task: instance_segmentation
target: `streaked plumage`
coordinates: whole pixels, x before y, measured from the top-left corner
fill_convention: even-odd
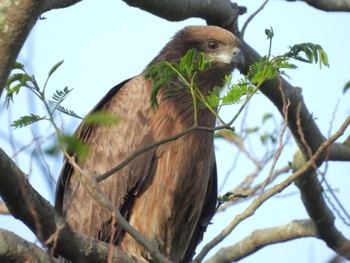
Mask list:
[[[205,131],[197,131],[184,136],[177,140],[160,146],[139,156],[128,165],[107,179],[99,183],[102,190],[136,229],[160,248],[162,253],[175,262],[189,262],[192,258],[194,251],[215,211],[217,191],[216,186],[216,172],[213,141],[213,134]],[[97,175],[103,174],[124,160],[135,151],[147,145],[177,134],[193,125],[193,108],[191,95],[183,93],[162,101],[160,92],[160,108],[154,112],[150,107],[149,96],[153,84],[151,80],[145,80],[145,71],[141,74],[114,87],[97,105],[93,111],[104,110],[118,117],[120,121],[116,126],[92,126],[79,130],[78,135],[89,147],[89,156],[80,166],[87,172]],[[190,48],[195,48],[213,59],[212,66],[198,77],[198,86],[205,95],[212,87],[222,85],[224,76],[230,73],[234,67],[241,67],[243,62],[238,39],[228,31],[214,26],[194,26],[185,28],[177,33],[174,37],[153,60],[150,65],[164,60],[178,62]],[[70,165],[67,161],[61,173],[57,189],[56,208],[66,219],[69,224],[90,236],[108,242],[111,234],[111,217],[108,211],[96,203],[80,185]],[[130,254],[144,260],[150,260],[149,254],[116,224],[115,243]],[[216,118],[208,110],[200,109],[198,113],[198,125],[214,127]]]

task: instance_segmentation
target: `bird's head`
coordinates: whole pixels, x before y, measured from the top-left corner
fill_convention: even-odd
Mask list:
[[[212,66],[215,68],[220,68],[230,70],[237,69],[241,71],[245,65],[244,56],[240,46],[241,46],[239,39],[230,32],[222,28],[215,26],[189,26],[178,32],[173,39],[178,39],[184,44],[184,52],[191,48],[194,48],[199,51],[204,53],[206,57],[212,61]]]
[[[159,54],[150,64],[154,64],[163,61],[179,62],[189,49],[196,49],[196,50],[204,53],[206,57],[211,60],[213,69],[220,69],[228,74],[235,68],[241,71],[244,67],[244,56],[240,47],[241,45],[239,39],[229,31],[216,26],[189,26],[177,32],[171,41],[163,48]]]

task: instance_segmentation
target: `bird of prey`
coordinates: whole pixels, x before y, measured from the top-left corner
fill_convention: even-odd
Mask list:
[[[213,140],[213,133],[206,131],[194,131],[178,139],[159,146],[142,154],[111,176],[99,183],[100,189],[119,210],[134,228],[159,248],[161,252],[173,262],[188,262],[192,259],[195,249],[215,212],[217,195],[217,179]],[[211,67],[200,73],[196,79],[196,84],[205,96],[214,86],[222,86],[224,77],[232,72],[234,68],[242,69],[244,61],[238,38],[228,31],[217,26],[189,26],[179,31],[151,62],[141,74],[123,82],[111,89],[92,111],[105,111],[120,118],[118,124],[106,126],[92,125],[78,129],[77,136],[90,147],[88,156],[77,164],[87,173],[99,176],[123,161],[134,152],[146,146],[175,135],[194,125],[193,99],[189,93],[182,92],[164,100],[166,90],[176,87],[176,79],[167,86],[162,87],[158,96],[160,101],[158,110],[152,110],[150,102],[150,93],[153,86],[153,81],[144,77],[148,67],[162,61],[179,62],[190,48],[204,53],[205,57],[211,60]],[[92,198],[80,183],[73,168],[66,162],[60,175],[56,193],[56,208],[71,226],[94,238],[107,242],[111,240],[129,254],[145,262],[152,261],[146,250],[116,224],[112,226],[111,213]],[[215,127],[215,116],[208,110],[198,106],[198,126]]]

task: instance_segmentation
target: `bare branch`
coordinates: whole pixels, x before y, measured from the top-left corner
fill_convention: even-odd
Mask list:
[[[199,0],[160,0],[156,1],[152,0],[123,0],[130,6],[136,7],[170,21],[179,21],[194,17],[202,18],[210,25],[217,25],[226,28],[237,27],[237,21],[238,16],[246,12],[246,8],[237,5],[229,0],[209,0],[205,1]]]
[[[349,12],[350,10],[350,1],[348,0],[331,0],[333,1],[325,0],[300,0],[298,1],[303,1],[307,3],[309,5],[315,8],[325,11],[340,11]],[[298,0],[286,0],[292,2],[296,1]]]
[[[246,29],[248,25],[253,19],[257,14],[261,12],[269,1],[270,0],[265,0],[259,8],[251,15],[249,17],[246,21],[242,27],[241,32],[241,34],[240,34],[243,39],[244,35]]]
[[[0,229],[0,243],[2,247],[0,257],[0,262],[19,262],[44,263],[51,262],[55,263],[59,261],[51,257],[47,252],[43,250],[39,247],[32,243],[25,240],[13,233],[9,231],[4,229]]]
[[[262,195],[256,198],[244,212],[236,216],[234,219],[222,232],[206,245],[193,261],[197,263],[203,260],[203,259],[211,249],[228,236],[236,227],[240,222],[249,217],[253,215],[256,210],[267,200],[278,193],[285,189],[299,177],[309,173],[309,171],[313,169],[315,163],[327,149],[331,146],[333,142],[341,136],[349,125],[350,123],[350,117],[348,117],[338,131],[331,137],[323,143],[321,145],[314,155],[313,155],[303,167],[291,175],[285,180],[279,184],[275,185],[273,188]]]
[[[296,220],[287,224],[260,230],[255,230],[253,233],[237,243],[231,246],[220,249],[214,256],[205,261],[205,263],[228,263],[236,261],[248,256],[266,246],[277,243],[288,241],[299,238],[304,237],[317,237],[317,230],[312,221],[310,220]]]
[[[107,262],[110,251],[108,244],[92,239],[85,235],[72,229],[55,211],[51,204],[37,193],[27,181],[24,175],[10,158],[6,154],[0,147],[0,195],[13,216],[24,223],[37,235],[36,223],[40,223],[42,237],[46,240],[52,241],[47,245],[50,246],[56,245],[56,252],[66,258],[76,262]],[[115,247],[113,255],[113,260],[120,262],[136,262],[133,258],[117,247]],[[34,218],[27,205],[30,202],[32,208],[36,211],[38,217]],[[40,222],[35,222],[36,219]]]

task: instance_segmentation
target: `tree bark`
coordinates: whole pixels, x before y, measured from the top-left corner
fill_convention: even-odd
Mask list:
[[[20,1],[1,1],[0,4],[0,72],[0,96],[1,96],[4,86],[19,52],[25,41],[29,33],[42,11],[45,0],[24,0]]]
[[[298,1],[303,1],[307,3],[309,5],[313,7],[324,11],[348,12],[350,11],[350,0],[331,0],[333,1],[325,0],[286,0],[291,2]]]
[[[46,262],[57,263],[58,260],[49,255],[46,251],[43,250],[39,247],[34,244],[23,239],[17,235],[9,231],[4,229],[0,229],[0,262],[19,262],[42,263],[48,263]]]
[[[296,220],[287,224],[279,226],[259,230],[255,230],[253,233],[237,243],[231,246],[220,249],[214,256],[205,261],[205,263],[227,263],[234,262],[246,257],[255,252],[266,246],[277,243],[293,240],[297,238],[306,237],[317,237],[317,232],[316,228],[311,220]]]

